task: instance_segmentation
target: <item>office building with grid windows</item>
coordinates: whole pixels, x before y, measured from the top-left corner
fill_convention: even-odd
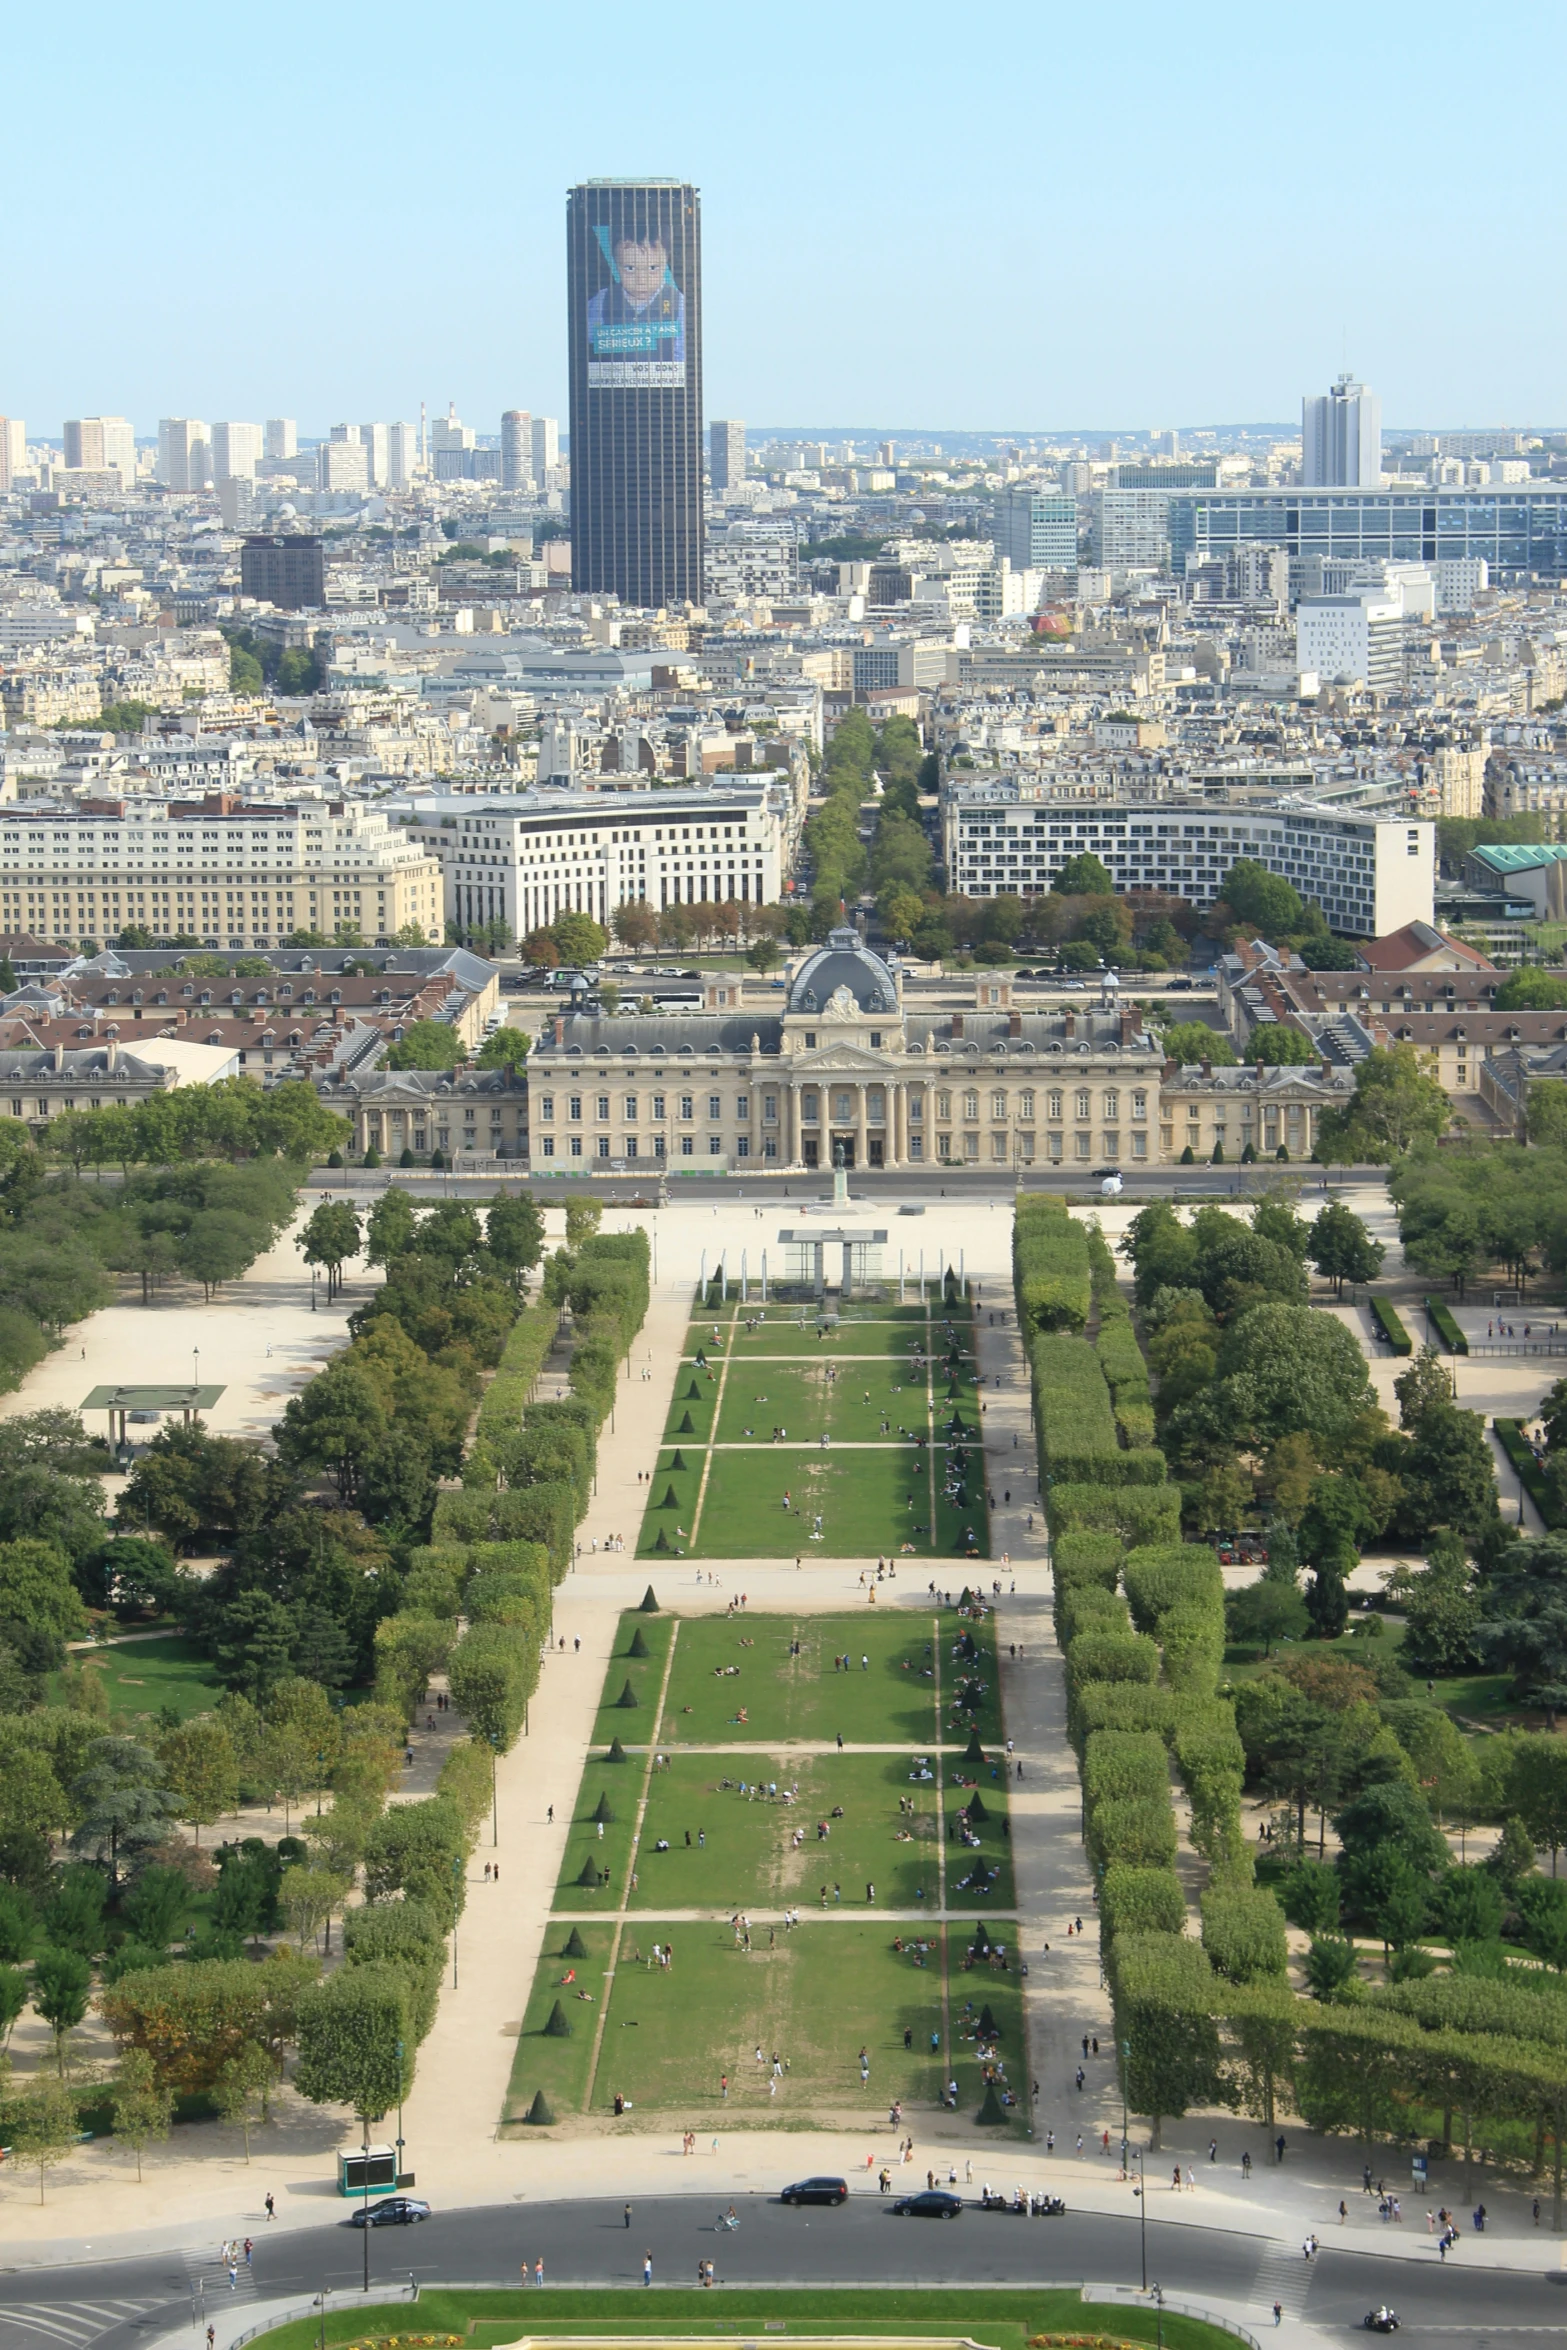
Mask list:
[[[672,180],[593,180],[571,189],[567,202],[572,584],[577,593],[609,593],[633,608],[667,609],[703,602],[702,318],[700,197],[695,187]]]

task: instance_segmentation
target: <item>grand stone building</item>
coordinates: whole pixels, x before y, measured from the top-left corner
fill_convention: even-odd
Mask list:
[[[825,1167],[1135,1165],[1160,1159],[1160,1048],[1109,983],[1097,1005],[1041,1012],[1016,1008],[1007,973],[976,973],[972,1008],[933,1015],[904,1006],[900,977],[844,927],[792,969],[781,1009],[762,1016],[744,1004],[738,980],[714,980],[699,1014],[557,1017],[535,1044],[528,1063],[530,1162],[539,1173],[573,1162],[634,1167]]]

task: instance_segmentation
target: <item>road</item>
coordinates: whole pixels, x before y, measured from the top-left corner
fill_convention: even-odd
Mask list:
[[[644,2252],[653,2254],[655,2284],[692,2286],[699,2258],[716,2260],[721,2288],[815,2284],[1025,2285],[1141,2282],[1141,2247],[1135,2218],[1087,2214],[1024,2220],[968,2208],[952,2223],[898,2219],[876,2194],[857,2194],[841,2209],[787,2209],[761,2196],[737,2197],[738,2232],[716,2230],[722,2187],[714,2195],[644,2199],[627,2229],[621,2201],[521,2202],[511,2208],[439,2212],[421,2226],[370,2233],[371,2289],[407,2282],[517,2285],[521,2262],[544,2256],[547,2284],[639,2288]],[[1466,2269],[1461,2248],[1446,2263],[1324,2248],[1310,2268],[1295,2247],[1196,2225],[1150,2221],[1146,2229],[1147,2277],[1178,2297],[1249,2304],[1264,2329],[1274,2300],[1315,2328],[1355,2330],[1367,2308],[1386,2298],[1399,2310],[1410,2350],[1479,2350],[1500,2335],[1535,2333],[1567,2326],[1567,2273]],[[0,2273],[0,2350],[137,2350],[160,2333],[192,2324],[200,2281],[208,2313],[229,2299],[214,2243],[179,2251]],[[257,2237],[253,2270],[241,2273],[244,2298],[304,2297],[331,2287],[334,2303],[350,2308],[360,2295],[363,2238],[340,2218],[329,2225]],[[1556,2240],[1541,2239],[1542,2265]]]

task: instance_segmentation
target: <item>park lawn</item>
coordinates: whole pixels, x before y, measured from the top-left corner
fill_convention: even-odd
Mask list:
[[[941,1969],[934,1961],[918,1974],[891,1947],[894,1929],[886,1919],[871,1922],[839,1908],[824,1917],[815,1909],[768,1947],[766,1930],[752,1929],[753,1950],[744,1953],[728,1923],[646,1923],[647,1940],[672,1944],[675,1962],[669,1970],[627,1964],[627,1944],[639,1939],[628,1927],[614,1984],[592,2109],[607,2111],[619,2091],[637,2108],[708,2124],[725,2110],[732,2118],[798,2127],[816,2115],[857,2110],[880,2123],[894,2097],[934,2105],[941,2092],[940,2064],[927,2042],[941,2022]],[[776,2051],[790,2068],[769,2096],[770,2063],[754,2058],[759,2044],[766,2060]],[[862,2090],[856,2053],[863,2044],[870,2056],[870,2085]],[[728,2101],[720,2094],[723,2073],[730,2081]]]
[[[617,1735],[628,1748],[634,1743],[645,1746],[652,1740],[655,1714],[664,1665],[673,1631],[673,1621],[668,1615],[650,1615],[633,1608],[622,1613],[607,1667],[593,1734],[594,1741],[606,1745]],[[639,1630],[649,1654],[642,1659],[628,1653]],[[619,1702],[628,1682],[638,1702],[636,1708],[624,1707]]]
[[[580,2112],[586,2094],[593,2039],[613,1944],[613,1926],[589,1923],[576,1928],[588,1956],[574,1959],[563,1953],[572,1928],[557,1923],[549,1929],[524,2013],[502,2117],[503,2121],[522,2122],[537,2090],[541,2089],[558,2118]],[[549,2037],[543,2029],[558,1998],[572,2028],[569,2038]],[[577,1980],[567,1985],[562,1979],[574,1967]],[[577,1999],[579,1989],[592,1993],[592,2001]]]
[[[1005,1738],[1000,1700],[993,1616],[978,1623],[954,1618],[945,1624],[941,1667],[945,1722],[942,1735],[949,1743],[960,1740],[966,1744],[970,1727],[976,1729],[983,1744],[995,1747]],[[959,1709],[955,1701],[962,1682],[978,1682],[981,1700],[977,1706]],[[988,1801],[991,1783],[989,1769],[1001,1770],[999,1764],[975,1773]],[[967,1641],[977,1651],[971,1663],[958,1654],[960,1643]]]
[[[819,1903],[821,1884],[842,1883],[844,1906],[863,1905],[867,1883],[873,1883],[878,1908],[913,1908],[920,1885],[931,1899],[937,1884],[935,1786],[910,1782],[909,1757],[836,1754],[779,1757],[755,1748],[728,1756],[678,1756],[653,1776],[638,1861],[639,1886],[630,1906],[663,1911],[696,1907],[747,1910]],[[740,1793],[740,1784],[797,1790],[796,1801]],[[913,1815],[899,1813],[900,1797],[915,1804]],[[897,1842],[900,1829],[913,1834],[913,1842]],[[668,1853],[655,1850],[660,1837],[669,1840]],[[805,1839],[797,1850],[792,1841],[797,1830]]]
[[[209,1661],[194,1644],[178,1634],[153,1639],[110,1644],[77,1653],[84,1664],[101,1676],[110,1717],[156,1715],[166,1708],[183,1718],[214,1708],[224,1693]]]
[[[644,1774],[643,1756],[635,1755],[624,1764],[588,1762],[580,1781],[553,1902],[556,1911],[613,1910],[621,1905],[627,1883],[636,1810]],[[592,1816],[603,1795],[614,1817],[603,1826],[602,1837]],[[591,1865],[599,1881],[607,1868],[609,1882],[580,1883],[584,1866]]]
[[[1024,2039],[1016,1921],[1004,1918],[985,1921],[988,1934],[1003,1948],[1009,1964],[1005,1970],[969,1955],[971,1935],[978,1930],[956,1922],[948,1926],[951,2026],[953,2042],[951,2074],[958,2081],[958,2113],[973,2116],[982,2101],[985,2086],[978,2054],[979,2028],[987,2005],[999,2036],[995,2042],[1007,2081],[1018,2096],[1018,2105],[1009,2109],[1013,2128],[1020,2134],[1027,2124],[1027,2052]]]
[[[682,1444],[689,1440],[700,1448],[706,1444],[711,1431],[721,1372],[716,1363],[712,1366],[713,1376],[690,1365],[683,1365],[677,1375],[665,1433],[665,1443]]]
[[[831,1327],[819,1325],[813,1309],[787,1319],[769,1320],[751,1331],[741,1319],[726,1341],[735,1365],[776,1358],[834,1362],[847,1357],[879,1358],[908,1367],[916,1353],[924,1353],[927,1345],[927,1323],[917,1309],[909,1308],[905,1319],[853,1320],[843,1319]],[[711,1352],[709,1323],[707,1343]]]
[[[902,1552],[905,1541],[913,1544],[912,1556],[930,1556],[929,1511],[928,1466],[911,1445],[889,1446],[838,1452],[790,1444],[715,1452],[696,1544],[683,1546],[691,1557],[781,1557],[791,1555],[871,1560]],[[812,1539],[817,1514],[823,1520],[819,1539]],[[785,1492],[791,1497],[788,1511],[782,1507]]]
[[[1234,2337],[1202,2322],[1156,2308],[1085,2305],[1075,2286],[939,2288],[920,2284],[889,2288],[819,2285],[808,2288],[731,2285],[722,2300],[687,2286],[655,2285],[658,2327],[639,2314],[632,2334],[626,2286],[640,2281],[641,2238],[633,2235],[623,2284],[609,2288],[548,2287],[549,2333],[623,2334],[629,2350],[638,2337],[658,2342],[661,2328],[677,2325],[682,2336],[730,2340],[759,2336],[771,2321],[792,2336],[883,2334],[889,2345],[953,2336],[975,2338],[992,2350],[1019,2350],[1039,2332],[1104,2338],[1113,2343],[1166,2343],[1170,2350],[1233,2350]],[[501,2350],[534,2324],[537,2308],[531,2293],[516,2289],[424,2287],[416,2319],[421,2335],[453,2333],[478,2350]],[[415,2316],[404,2303],[340,2309],[284,2323],[266,2334],[267,2350],[314,2350],[323,2335],[329,2350],[370,2340],[395,2341],[408,2335]]]
[[[816,1442],[824,1432],[836,1442],[892,1443],[904,1432],[924,1435],[928,1428],[928,1398],[923,1374],[912,1375],[906,1365],[862,1361],[855,1364],[732,1364],[715,1433],[718,1444],[771,1443],[775,1427],[787,1431],[786,1442]]]
[[[652,1478],[637,1547],[639,1556],[664,1556],[678,1548],[689,1552],[690,1532],[706,1459],[706,1449],[689,1439],[661,1450]]]
[[[985,1455],[977,1440],[938,1446],[936,1461],[936,1555],[949,1558],[989,1558],[989,1523],[985,1477]],[[948,1465],[961,1473],[963,1500],[949,1499],[946,1490]]]
[[[946,1897],[948,1909],[971,1910],[986,1915],[1013,1910],[1015,1898],[1006,1783],[998,1775],[992,1780],[989,1769],[978,1772],[979,1786],[972,1790],[953,1781],[975,1777],[975,1767],[948,1764],[945,1810],[953,1835],[946,1847]],[[984,1816],[968,1825],[979,1840],[977,1847],[963,1843],[958,1835],[957,1816],[965,1810],[974,1792],[980,1795]],[[963,1882],[980,1863],[993,1880],[985,1893]]]
[[[852,1743],[908,1745],[909,1751],[927,1751],[937,1739],[933,1680],[927,1679],[932,1619],[900,1610],[881,1615],[868,1607],[851,1615],[700,1617],[682,1622],[666,1701],[663,1745],[766,1746],[767,1742],[832,1742],[840,1732]],[[853,1660],[848,1675],[834,1670],[834,1657],[846,1652]],[[748,1718],[743,1726],[732,1719],[743,1705]],[[861,1671],[860,1657],[870,1657],[870,1669]]]

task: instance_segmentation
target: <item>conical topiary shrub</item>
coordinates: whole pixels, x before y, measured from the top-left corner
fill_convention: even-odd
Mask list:
[[[634,1629],[627,1651],[628,1658],[645,1659],[651,1654],[640,1625]]]
[[[620,1740],[617,1736],[612,1739],[610,1748],[605,1759],[609,1764],[623,1764],[626,1760],[626,1752]]]
[[[615,1705],[620,1709],[636,1709],[640,1703],[628,1676]]]
[[[997,2126],[1005,2123],[1006,2114],[1001,2102],[994,2082],[987,2083],[983,2101],[976,2117],[976,2123],[980,2126]]]
[[[965,1808],[966,1814],[971,1823],[984,1821],[990,1817],[979,1793],[975,1791]]]
[[[966,1763],[985,1764],[986,1756],[976,1728],[971,1729],[970,1737],[962,1759]]]
[[[599,1799],[590,1817],[593,1822],[605,1825],[613,1824],[615,1816],[605,1793],[601,1792]]]
[[[660,1612],[653,1586],[649,1583],[640,1606],[640,1612],[651,1614]],[[683,1465],[677,1452],[675,1466]]]
[[[989,1952],[991,1943],[986,1926],[981,1921],[977,1928],[975,1938],[970,1947],[972,1955],[982,1956]]]
[[[682,1451],[677,1448],[669,1465],[672,1472],[685,1470],[687,1466]]]
[[[555,2117],[542,2089],[536,2092],[526,2116],[527,2123],[536,2126],[548,2126],[553,2124]]]
[[[960,1610],[971,1605],[973,1596],[969,1587],[965,1585],[960,1594],[958,1605]]]
[[[979,2025],[979,2031],[988,2037],[994,2037],[997,2033],[997,2027],[991,2006],[987,2003],[982,2010]]]
[[[553,2004],[549,2017],[544,2028],[544,2036],[559,2038],[571,2036],[572,2026],[561,2004],[557,1999]]]
[[[667,1537],[667,1533],[664,1529],[660,1528],[655,1542],[652,1547],[656,1552],[667,1553],[672,1549]]]
[[[566,1959],[583,1959],[587,1957],[587,1948],[577,1927],[573,1926],[567,1941],[560,1954]]]
[[[666,1487],[664,1494],[654,1506],[662,1510],[677,1510],[680,1505],[673,1483],[668,1483]]]
[[[694,1424],[689,1410],[687,1410],[677,1428],[676,1434],[691,1435],[695,1433]]]
[[[694,1373],[688,1387],[684,1392],[683,1400],[701,1400],[702,1394],[702,1388]]]
[[[584,1861],[576,1883],[580,1888],[595,1889],[599,1881],[598,1863],[591,1853]]]

